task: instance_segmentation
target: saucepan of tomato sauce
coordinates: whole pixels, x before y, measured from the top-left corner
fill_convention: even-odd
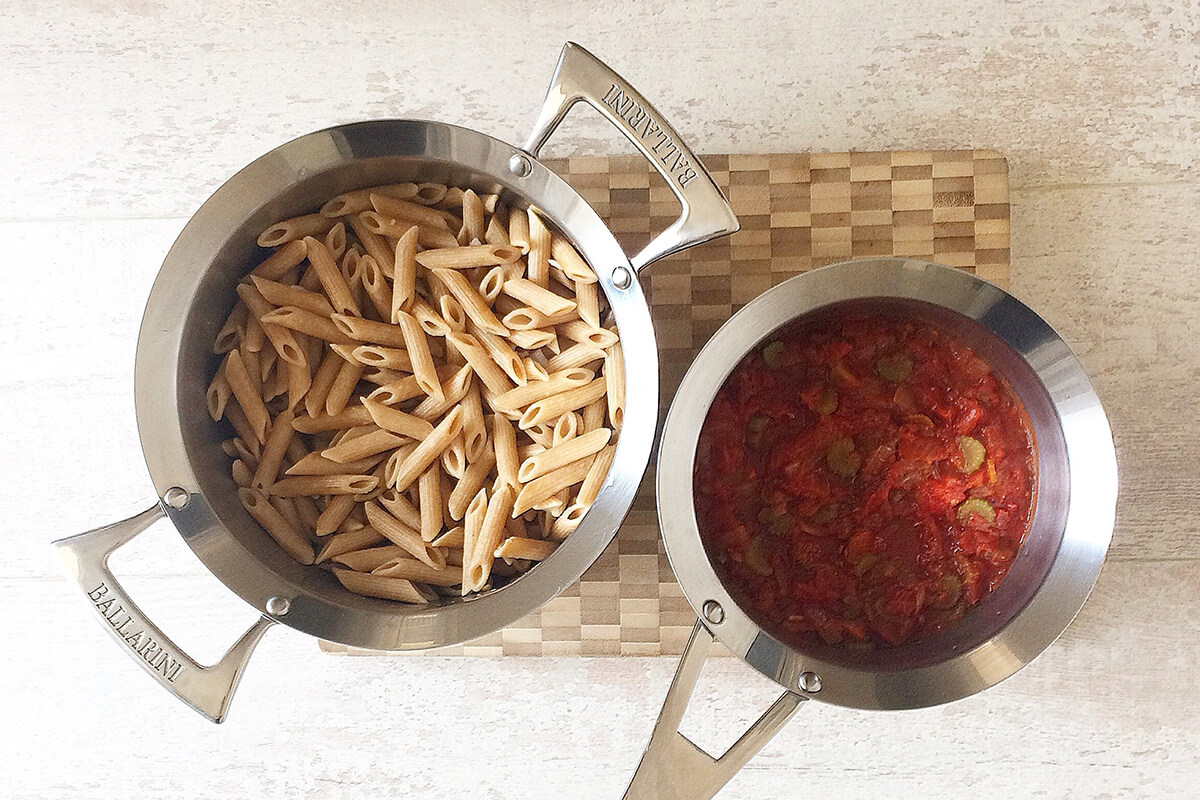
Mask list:
[[[911,260],[890,258],[845,262],[794,277],[762,295],[732,317],[700,352],[679,388],[663,429],[657,475],[659,518],[667,553],[683,591],[699,618],[651,741],[626,797],[711,797],[807,699],[873,710],[926,707],[964,698],[1009,677],[1048,647],[1081,608],[1098,575],[1111,538],[1116,502],[1116,463],[1110,427],[1088,377],[1069,347],[1040,316],[1000,288],[961,270]],[[782,696],[724,757],[711,760],[676,731],[704,658],[714,640],[784,688]]]

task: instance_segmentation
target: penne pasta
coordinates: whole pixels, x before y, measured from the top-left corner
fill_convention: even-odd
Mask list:
[[[505,281],[503,287],[503,293],[549,317],[574,311],[577,307],[577,303],[561,296],[545,288],[530,280],[522,278],[516,278]]]
[[[418,185],[418,191],[415,197],[410,198],[415,202],[425,205],[436,205],[442,202],[447,195],[448,189],[444,184],[434,183],[422,183]]]
[[[386,538],[420,561],[430,566],[441,567],[445,565],[444,555],[422,539],[419,532],[406,525],[386,511],[376,501],[367,501],[364,506],[367,519],[370,525]]]
[[[598,453],[595,460],[584,479],[576,496],[576,502],[588,506],[594,503],[604,482],[607,477],[615,456],[616,444],[610,444]]]
[[[419,440],[432,433],[434,427],[426,420],[391,407],[368,397],[363,399],[363,406],[370,416],[371,420],[382,429],[404,437]]]
[[[289,306],[297,307],[318,315],[327,317],[332,315],[333,309],[328,300],[321,294],[308,291],[299,287],[288,285],[256,276],[252,276],[253,285],[265,299],[274,306],[278,307]]]
[[[569,486],[584,480],[596,457],[588,457],[568,464],[544,475],[523,486],[515,502],[512,512],[513,517],[523,514]]]
[[[325,402],[325,413],[331,416],[339,414],[345,409],[350,397],[361,378],[363,367],[356,362],[344,361],[329,388]]]
[[[517,354],[505,339],[471,325],[469,329],[486,351],[488,355],[503,371],[509,379],[519,385],[523,385],[528,381],[524,362]]]
[[[333,227],[334,221],[318,213],[301,216],[282,221],[267,228],[260,234],[257,240],[258,245],[262,247],[275,247],[296,240],[308,237],[323,236]]]
[[[552,446],[557,446],[583,433],[582,429],[582,420],[580,415],[574,412],[569,412],[558,419],[553,428],[553,433]]]
[[[492,443],[495,455],[496,472],[499,480],[512,487],[516,490],[520,488],[518,473],[520,464],[518,457],[515,431],[510,421],[501,414],[493,414],[492,419]]]
[[[413,368],[410,352],[404,349],[391,348],[374,345],[361,345],[350,350],[351,358],[366,367],[375,367],[396,372],[412,372]]]
[[[509,221],[508,234],[510,242],[521,250],[523,254],[527,254],[530,248],[529,227],[527,212],[522,209],[513,208],[509,214]]]
[[[260,277],[267,280],[276,281],[301,264],[307,257],[307,247],[303,241],[303,236],[284,244],[252,270],[251,275]]]
[[[464,332],[467,328],[467,317],[461,305],[453,295],[443,294],[438,300],[440,315],[449,331]]]
[[[565,413],[578,410],[604,396],[607,389],[606,380],[602,378],[597,378],[586,385],[555,394],[530,404],[525,410],[518,423],[522,429],[527,429],[536,424],[552,422]]]
[[[225,361],[225,374],[232,393],[244,415],[257,442],[265,444],[266,432],[270,418],[260,394],[261,387],[257,385],[257,381],[252,381],[250,374],[243,360],[243,353],[239,350],[232,350]]]
[[[421,525],[421,517],[419,509],[412,504],[402,493],[390,488],[385,488],[375,500],[393,516],[405,525],[414,529],[419,529]]]
[[[337,222],[324,237],[324,243],[335,259],[341,258],[346,251],[347,247],[347,240],[345,224],[341,222]]]
[[[346,220],[368,254],[375,259],[386,277],[394,276],[394,250],[381,235],[371,230],[363,219],[361,214],[353,214],[346,217]]]
[[[315,557],[315,563],[321,563],[346,554],[364,550],[385,541],[385,538],[372,528],[364,527],[353,531],[335,534],[324,539]]]
[[[611,431],[605,428],[597,430],[569,439],[527,459],[520,466],[517,477],[521,484],[525,484],[579,460],[596,454],[607,445],[611,437]]]
[[[340,333],[353,341],[399,348],[406,348],[404,336],[399,328],[391,324],[336,313],[330,318]]]
[[[273,484],[278,476],[287,447],[294,434],[293,427],[294,413],[286,409],[273,420],[251,482],[252,488],[265,490]]]
[[[248,317],[248,310],[243,302],[238,301],[217,334],[213,349],[214,354],[224,354],[235,348],[243,341]]]
[[[443,392],[445,398],[442,402],[432,397],[427,397],[412,411],[412,415],[427,420],[433,420],[440,417],[461,401],[473,383],[473,373],[470,366],[465,366],[460,369],[443,384]]]
[[[234,481],[237,486],[243,488],[250,487],[253,480],[253,473],[244,461],[237,459],[232,463],[232,476]]]
[[[358,499],[353,495],[337,495],[330,499],[318,518],[316,526],[316,535],[325,536],[338,531],[354,509]]]
[[[463,596],[474,590],[470,574],[473,558],[487,512],[488,504],[487,490],[481,488],[469,504],[464,520],[463,529],[463,562],[461,576],[462,587],[461,592]]]
[[[398,322],[400,312],[411,309],[415,296],[417,238],[418,232],[411,229],[400,237],[395,246],[395,262],[392,304],[388,318],[393,324]]]
[[[433,540],[432,545],[439,548],[452,550],[455,549],[462,550],[465,542],[465,531],[463,526],[457,526],[448,530]],[[450,557],[448,554],[447,560],[450,564]]]
[[[549,374],[546,381],[530,382],[497,395],[495,399],[497,406],[506,409],[517,411],[539,400],[585,386],[594,380],[594,372],[580,368],[571,368]]]
[[[451,493],[448,500],[448,507],[451,517],[456,520],[462,520],[472,498],[485,483],[487,476],[495,463],[495,451],[486,447],[479,460],[468,464]]]
[[[471,590],[479,591],[489,579],[495,557],[495,551],[505,534],[505,525],[513,508],[514,488],[505,484],[499,487],[486,507],[484,518],[480,523],[476,540],[469,555],[464,551],[464,565],[467,570],[467,577]]]
[[[511,244],[506,227],[508,216],[508,212],[500,206],[498,206],[495,213],[491,216],[487,224],[485,232],[484,239],[488,244],[503,245],[507,246]]]
[[[387,406],[397,405],[405,401],[424,394],[417,382],[415,376],[409,375],[398,380],[379,385],[376,389],[372,390],[368,397],[372,400]]]
[[[474,387],[466,393],[462,401],[462,436],[464,448],[464,454],[467,461],[472,462],[479,460],[488,443],[487,429],[484,420],[479,391]]]
[[[296,431],[307,434],[317,433],[325,431],[337,431],[372,423],[373,419],[365,406],[359,405],[352,405],[335,415],[324,415],[316,417],[309,416],[297,417],[293,424]],[[338,363],[346,363],[337,358]]]
[[[239,488],[238,497],[243,507],[292,558],[304,565],[311,565],[314,561],[314,553],[311,546],[303,536],[268,500],[267,495],[260,490],[251,488]]]
[[[467,316],[482,329],[500,336],[507,336],[509,331],[494,314],[489,306],[473,285],[458,270],[436,269],[431,271],[437,279],[459,302]]]
[[[577,342],[549,359],[546,365],[546,369],[551,372],[556,372],[567,369],[588,366],[605,358],[605,351],[587,342]]]
[[[461,430],[461,409],[456,407],[449,412],[428,436],[427,435],[404,460],[396,464],[394,470],[389,472],[387,484],[400,491],[406,490],[420,474],[429,468]]]
[[[372,208],[370,197],[373,194],[385,195],[404,200],[410,200],[416,197],[419,191],[418,186],[413,183],[398,184],[379,186],[348,192],[334,197],[322,207],[320,212],[324,217],[335,218],[368,210]]]
[[[604,374],[606,382],[606,394],[608,414],[610,423],[614,429],[620,430],[622,426],[625,395],[625,367],[623,359],[623,351],[620,343],[616,342],[608,348],[605,354],[605,361]]]
[[[428,604],[433,598],[423,593],[413,584],[406,580],[342,569],[334,569],[334,575],[347,590],[360,595],[412,604]]]
[[[286,497],[305,495],[356,495],[365,494],[376,488],[379,482],[377,477],[369,475],[340,474],[336,475],[301,476],[287,477],[277,481],[268,490],[271,495]]]
[[[484,203],[473,190],[469,189],[464,192],[461,209],[462,217],[462,224],[460,238],[461,244],[469,244],[473,242],[481,242],[485,239],[484,214]]]
[[[594,328],[599,328],[601,323],[599,295],[596,282],[588,282],[575,280],[574,287],[579,316],[582,321]]]
[[[261,319],[263,323],[276,324],[300,333],[315,337],[327,342],[345,344],[356,344],[355,340],[338,329],[331,319],[297,307],[288,306],[275,309]]]
[[[223,417],[228,400],[233,392],[225,375],[225,359],[221,365],[206,391],[206,407],[210,416],[215,422]]]
[[[500,544],[493,553],[496,558],[529,560],[540,561],[546,559],[556,550],[558,545],[556,542],[522,537],[509,537]]]
[[[382,429],[378,429],[370,433],[340,443],[321,452],[322,458],[339,463],[344,463],[360,460],[395,449],[411,440]]]
[[[427,565],[420,561],[409,558],[397,558],[389,561],[372,570],[372,575],[380,575],[395,578],[400,578],[430,585],[447,587],[459,585],[462,581],[461,570],[447,565],[439,569]]]
[[[429,397],[439,400],[444,400],[445,396],[438,378],[437,372],[432,359],[426,335],[415,318],[406,312],[400,310],[398,322],[412,363],[413,373],[417,380],[418,384]]]
[[[347,278],[339,269],[335,256],[325,243],[310,237],[305,240],[308,250],[308,257],[335,312],[355,316],[362,316],[361,311],[353,295]],[[352,258],[350,263],[354,264],[358,260]]]
[[[396,220],[407,221],[436,229],[448,229],[445,218],[437,211],[419,204],[380,194],[373,194],[370,199],[374,210],[380,215]]]
[[[443,524],[440,468],[435,461],[418,479],[419,513],[419,528],[423,540],[429,542],[435,541],[443,529]]]
[[[419,297],[415,297],[410,308],[410,313],[419,321],[424,331],[431,336],[445,337],[451,330],[448,324],[429,304]]]
[[[580,432],[585,433],[598,429],[603,426],[607,410],[607,402],[606,398],[601,398],[584,407],[582,413],[582,426]]]
[[[538,350],[556,340],[556,334],[551,330],[532,329],[524,330],[518,330],[514,329],[507,338],[516,346],[528,350]]]
[[[314,475],[367,474],[386,458],[382,455],[377,454],[353,461],[339,462],[331,460],[322,455],[322,451],[306,454],[285,470],[285,474],[289,476]]]
[[[446,339],[466,360],[471,369],[490,390],[498,395],[505,393],[512,388],[512,384],[503,370],[490,356],[479,340],[467,333],[454,332],[447,335]]]
[[[613,332],[603,328],[595,328],[580,320],[574,320],[558,325],[558,331],[569,339],[582,343],[587,343],[602,349],[609,348],[618,342],[618,336]]]
[[[377,262],[370,256],[365,256],[360,261],[360,278],[362,287],[380,319],[385,321],[390,320],[391,316],[393,300],[391,287],[384,278],[382,271]]]
[[[506,277],[505,270],[499,265],[488,270],[479,284],[478,288],[481,295],[487,303],[493,304],[502,291]]]
[[[570,243],[564,238],[554,234],[551,238],[551,254],[557,264],[572,281],[581,281],[585,283],[595,283],[597,279],[596,274]]]
[[[551,255],[551,234],[538,214],[530,208],[527,215],[528,220],[529,244],[527,273],[529,281],[546,290],[549,285],[549,259]]]
[[[510,245],[483,244],[470,246],[457,246],[427,250],[416,255],[416,262],[429,270],[449,269],[453,270],[470,269],[478,267],[488,267],[515,262],[520,256],[520,250]]]

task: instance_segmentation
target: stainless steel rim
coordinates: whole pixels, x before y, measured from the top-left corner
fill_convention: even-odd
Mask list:
[[[648,461],[656,425],[658,385],[657,353],[647,304],[638,281],[628,281],[630,261],[594,210],[556,174],[512,145],[465,128],[428,121],[382,120],[335,127],[302,136],[257,159],[221,186],[188,223],[169,252],[151,292],[139,337],[135,375],[138,424],[148,468],[160,498],[176,487],[190,496],[180,509],[166,502],[163,507],[192,550],[224,584],[265,615],[311,635],[351,645],[382,649],[428,648],[461,642],[492,632],[533,611],[574,582],[608,545],[631,504]],[[243,514],[226,499],[209,496],[197,474],[196,463],[204,454],[189,451],[190,425],[213,424],[203,419],[203,388],[183,374],[197,347],[186,337],[210,331],[220,320],[196,320],[189,311],[208,280],[221,279],[228,284],[226,312],[232,305],[232,287],[241,273],[213,276],[213,264],[279,213],[303,213],[303,208],[279,209],[277,199],[339,170],[376,164],[381,175],[419,165],[439,164],[459,175],[471,176],[542,210],[579,248],[596,269],[625,342],[627,385],[624,425],[611,472],[597,500],[575,533],[543,564],[510,585],[471,600],[431,608],[411,607],[354,596],[333,586],[318,594],[305,585],[310,576],[280,553],[260,560],[223,520]],[[291,606],[286,616],[271,614],[270,598],[286,598]],[[619,287],[612,282],[616,270],[626,270]]]
[[[1060,635],[1083,605],[1099,573],[1111,539],[1117,490],[1117,469],[1111,433],[1103,408],[1084,370],[1065,343],[1036,313],[997,287],[962,271],[918,261],[886,258],[841,263],[795,277],[760,296],[728,321],[702,350],[685,377],[667,416],[658,458],[657,487],[659,519],[669,559],[686,596],[706,627],[737,656],[787,689],[828,703],[870,709],[916,708],[957,700],[1000,682],[1031,661]],[[800,651],[778,642],[740,609],[719,581],[700,540],[693,504],[692,472],[697,438],[714,395],[743,356],[768,334],[793,319],[833,304],[881,298],[924,304],[978,324],[1015,353],[1037,382],[1021,392],[1027,406],[1039,399],[1023,392],[1039,392],[1048,403],[1037,446],[1058,453],[1052,470],[1041,460],[1038,505],[1020,564],[1029,547],[1051,548],[1044,569],[1016,580],[1010,591],[1012,610],[989,631],[990,597],[968,615],[977,629],[990,632],[981,642],[935,640],[889,662],[858,663],[829,651]],[[1017,577],[1016,566],[997,594]]]

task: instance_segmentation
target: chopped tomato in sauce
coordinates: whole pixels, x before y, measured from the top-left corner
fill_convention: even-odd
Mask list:
[[[702,539],[721,580],[741,607],[767,630],[789,644],[815,641],[859,647],[885,647],[930,638],[954,623],[1004,580],[1029,526],[1035,471],[1032,439],[1022,403],[986,362],[956,337],[929,322],[855,313],[784,328],[739,363],[713,401],[700,436],[695,467],[695,501]]]

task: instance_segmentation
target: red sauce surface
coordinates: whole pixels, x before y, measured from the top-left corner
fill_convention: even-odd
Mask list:
[[[737,603],[765,629],[792,645],[816,640],[860,647],[890,646],[931,637],[956,621],[1004,579],[1029,525],[1035,458],[1024,408],[1010,388],[993,374],[990,366],[954,336],[930,323],[863,314],[844,314],[827,320],[784,328],[743,360],[716,395],[700,435],[695,470],[695,500],[701,535],[718,575]]]

